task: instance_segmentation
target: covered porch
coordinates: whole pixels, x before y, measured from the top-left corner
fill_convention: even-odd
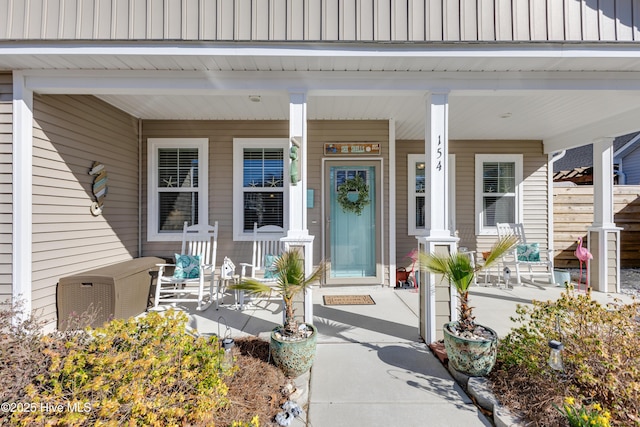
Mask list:
[[[492,155],[498,153],[535,153],[536,182],[522,186],[523,193],[536,194],[521,211],[538,212],[519,219],[542,239],[552,243],[551,154],[578,145],[593,143],[596,183],[596,217],[590,239],[595,257],[590,281],[599,291],[615,290],[618,274],[616,232],[610,211],[612,138],[635,130],[640,86],[632,74],[615,70],[635,68],[636,49],[597,50],[598,61],[592,59],[596,53],[562,45],[540,47],[478,46],[473,50],[446,51],[393,44],[383,51],[364,44],[335,48],[329,44],[314,48],[288,45],[264,49],[245,47],[185,46],[160,50],[144,45],[133,47],[97,45],[71,53],[60,47],[25,48],[8,56],[9,46],[0,51],[15,70],[9,78],[13,105],[13,242],[13,295],[31,295],[32,306],[53,314],[52,289],[59,274],[44,267],[58,261],[35,236],[48,231],[46,216],[54,209],[65,215],[64,201],[43,201],[33,188],[41,188],[47,167],[38,160],[43,153],[37,141],[44,141],[44,151],[57,151],[32,123],[42,121],[37,108],[42,104],[50,130],[61,141],[53,111],[66,108],[81,109],[85,101],[102,103],[105,116],[124,114],[126,123],[114,137],[126,139],[127,152],[134,158],[126,186],[136,199],[124,202],[135,225],[129,228],[124,250],[111,257],[161,255],[160,251],[172,252],[171,245],[157,242],[149,237],[147,138],[174,137],[209,137],[208,157],[213,163],[208,177],[209,199],[202,214],[205,221],[223,220],[220,253],[237,258],[249,253],[246,243],[233,234],[233,191],[229,181],[232,143],[216,144],[211,135],[221,135],[229,141],[237,137],[274,137],[301,143],[300,182],[287,190],[287,237],[304,243],[311,263],[327,257],[327,224],[323,203],[322,162],[325,142],[382,142],[382,154],[376,159],[382,166],[376,261],[381,272],[376,284],[391,285],[396,267],[408,247],[415,247],[415,236],[408,232],[407,184],[400,170],[408,164],[404,154],[423,153],[426,166],[425,224],[414,233],[427,236],[433,244],[456,248],[456,232],[472,250],[484,247],[493,237],[492,232],[478,232],[475,214],[458,209],[473,193],[474,172],[454,168],[448,155],[457,151]],[[73,272],[110,262],[97,251],[79,263],[66,263],[66,270]],[[67,153],[60,156],[63,169],[80,170],[82,161],[94,160],[90,148],[78,159]],[[315,204],[309,202],[309,189],[316,189]],[[66,224],[69,234],[78,230]]]

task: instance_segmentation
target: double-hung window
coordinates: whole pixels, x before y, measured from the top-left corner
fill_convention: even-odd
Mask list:
[[[288,218],[284,215],[287,211],[288,187],[287,183],[289,158],[288,153],[289,146],[288,139],[272,138],[255,139],[237,138],[234,141],[234,161],[233,194],[234,204],[233,227],[235,240],[245,240],[251,238],[255,222],[260,227],[266,225],[273,225],[281,227],[286,230]]]
[[[409,235],[419,235],[424,234],[426,227],[426,218],[427,200],[428,192],[432,190],[427,180],[428,174],[425,165],[426,158],[424,154],[407,154],[408,198],[408,217],[407,219]],[[447,159],[448,163],[448,182],[449,192],[448,196],[449,228],[455,231],[455,155],[449,154]]]
[[[416,235],[421,233],[425,228],[425,197],[427,187],[425,169],[425,154],[408,154],[407,174],[408,176],[408,235]]]
[[[484,155],[476,155],[475,169],[476,173],[476,226],[478,234],[497,234],[496,223],[516,223],[521,222],[522,214],[522,177],[523,159],[522,155],[500,155],[496,154]]]
[[[181,240],[184,221],[190,224],[208,224],[208,138],[148,138],[148,192],[147,237],[149,241],[160,241]]]

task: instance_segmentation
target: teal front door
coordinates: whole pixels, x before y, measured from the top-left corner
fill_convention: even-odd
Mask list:
[[[327,163],[327,187],[325,192],[327,225],[325,255],[329,262],[329,267],[326,279],[327,284],[380,284],[380,227],[378,223],[379,201],[379,187],[378,166],[369,162],[332,161]]]

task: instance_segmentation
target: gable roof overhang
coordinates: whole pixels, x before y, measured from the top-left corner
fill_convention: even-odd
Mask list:
[[[308,119],[394,119],[398,140],[425,139],[425,94],[431,91],[447,91],[449,95],[449,139],[542,140],[547,153],[582,145],[600,137],[615,137],[637,130],[637,118],[640,113],[640,45],[631,43],[271,43],[71,42],[48,43],[0,42],[0,66],[9,70],[21,70],[28,88],[43,94],[93,94],[140,119],[287,120],[289,112],[289,93],[293,91],[308,93]],[[259,103],[250,101],[257,95],[261,98]]]
[[[615,150],[613,155],[614,157],[614,161],[620,161],[621,159],[640,147],[639,140],[640,142],[640,132],[638,132],[623,145]]]

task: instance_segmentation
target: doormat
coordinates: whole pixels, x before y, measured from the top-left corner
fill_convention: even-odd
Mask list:
[[[323,295],[324,305],[375,305],[374,301],[370,295]]]

